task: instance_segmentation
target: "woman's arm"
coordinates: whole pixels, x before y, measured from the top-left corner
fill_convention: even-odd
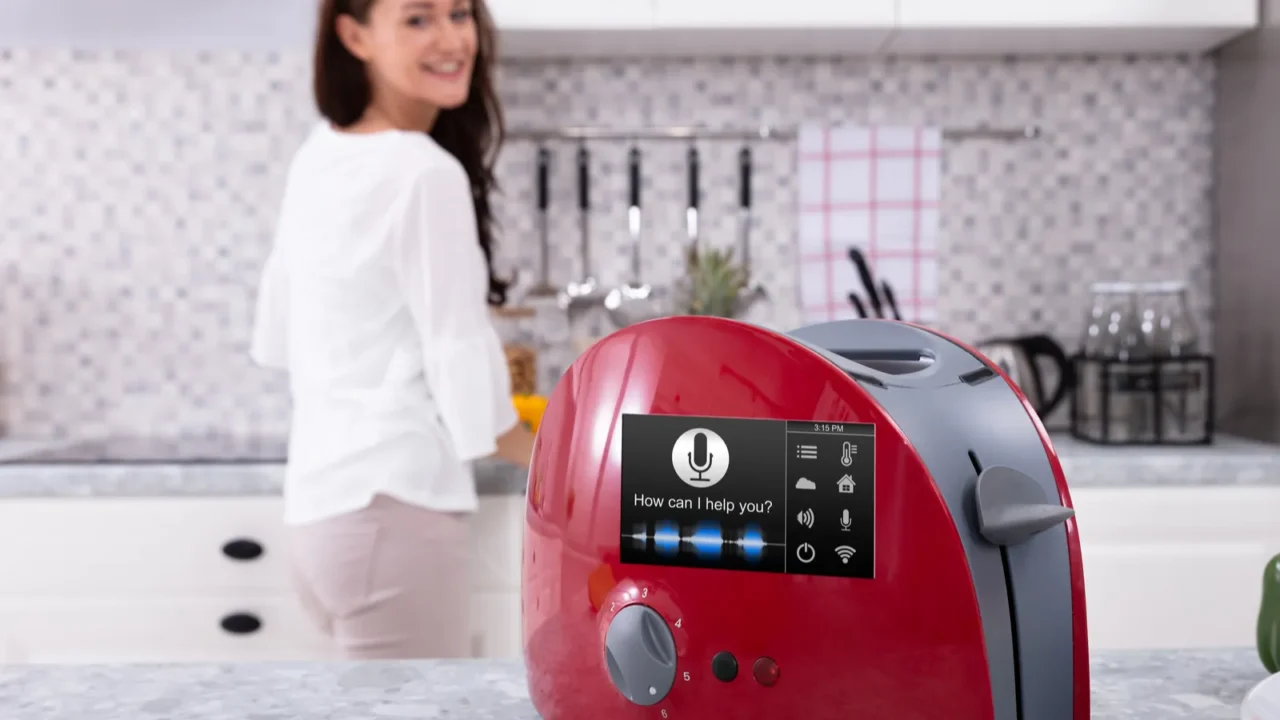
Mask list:
[[[421,342],[424,374],[457,457],[465,461],[495,455],[528,466],[533,440],[524,437],[511,396],[510,375],[502,345],[492,325],[487,302],[487,275],[479,246],[469,184],[462,168],[438,161],[421,171],[396,205],[390,248],[400,287],[411,313]]]
[[[536,435],[522,424],[517,424],[497,439],[497,446],[496,457],[510,463],[526,469],[530,466]]]

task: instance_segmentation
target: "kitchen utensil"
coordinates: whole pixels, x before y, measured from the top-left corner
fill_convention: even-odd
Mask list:
[[[550,284],[549,217],[549,177],[550,153],[546,147],[540,146],[536,153],[536,197],[538,213],[540,248],[540,273],[539,280],[529,292],[529,296],[537,298],[554,297],[559,294],[559,290]]]
[[[1013,382],[1030,401],[1037,414],[1043,419],[1060,405],[1073,385],[1074,368],[1062,346],[1047,334],[1033,334],[1013,337],[989,339],[977,344],[976,348],[1005,372]],[[1058,380],[1052,391],[1048,390],[1039,364],[1040,358],[1048,358],[1055,370]]]
[[[855,292],[848,292],[848,299],[860,318],[867,318],[867,315],[865,307]]]
[[[694,145],[690,145],[687,154],[687,191],[688,195],[686,213],[686,226],[690,249],[696,253],[699,248],[699,172],[700,168],[698,148]]]
[[[603,300],[604,294],[594,275],[591,261],[589,223],[590,199],[590,155],[585,145],[580,145],[576,158],[580,220],[582,276],[580,281],[569,283],[559,297],[559,304],[561,308],[569,311],[571,315],[598,304]]]
[[[633,147],[628,154],[629,196],[628,223],[631,246],[631,277],[628,282],[610,291],[605,299],[605,306],[613,323],[620,328],[662,316],[663,310],[661,303],[664,294],[641,279],[642,269],[640,248],[642,227],[640,198],[641,192],[641,154],[639,148]]]
[[[875,318],[884,318],[883,304],[872,276],[871,271],[863,254],[857,247],[849,249],[849,256],[857,270],[867,295],[870,306]]]
[[[748,279],[748,285],[740,292],[735,314],[740,317],[752,308],[757,302],[768,299],[768,291],[754,277],[750,247],[750,234],[752,222],[752,195],[751,190],[752,168],[752,154],[749,147],[744,146],[739,153],[739,201],[740,261]]]
[[[891,286],[887,281],[881,280],[881,288],[884,300],[891,312],[894,320],[902,320],[901,314],[897,304],[896,298]]]
[[[526,634],[523,646],[529,697],[544,720],[662,717],[683,718],[919,718],[943,715],[962,720],[1088,720],[1089,664],[1085,584],[1067,482],[1053,447],[1020,393],[978,351],[937,333],[890,320],[847,320],[806,326],[785,335],[748,322],[679,315],[615,331],[578,358],[550,395],[529,471],[521,595]]]

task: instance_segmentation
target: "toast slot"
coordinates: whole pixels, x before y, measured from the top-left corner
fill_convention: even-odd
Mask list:
[[[1007,546],[999,544],[999,549],[1004,578],[1010,617],[1010,625],[1014,674],[1015,702],[1016,713],[1018,720],[1024,719],[1020,648],[1015,596],[1013,591],[1012,578]],[[968,457],[979,481],[983,475],[984,469],[974,450],[968,450]],[[979,518],[982,514],[981,504],[979,499],[978,506]]]

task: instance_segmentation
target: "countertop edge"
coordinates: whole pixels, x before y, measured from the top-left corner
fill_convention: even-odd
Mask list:
[[[236,463],[38,463],[23,459],[37,444],[22,445],[0,440],[0,498],[107,497],[277,497],[283,493],[284,462]],[[1051,436],[1071,489],[1209,487],[1280,487],[1280,447],[1228,437],[1208,447],[1114,447],[1091,445],[1060,434]],[[529,474],[523,469],[489,457],[473,463],[477,492],[482,497],[524,495]]]

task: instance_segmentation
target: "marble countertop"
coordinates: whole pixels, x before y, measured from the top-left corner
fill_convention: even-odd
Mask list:
[[[250,438],[242,440],[215,437],[193,440],[123,438],[103,439],[29,440],[0,438],[0,497],[219,497],[278,496],[283,489],[287,441],[281,438]],[[527,484],[527,471],[508,463],[490,458],[473,463],[479,495],[523,494]]]
[[[220,665],[13,666],[0,668],[0,704],[8,717],[48,720],[142,720],[148,718],[180,718],[184,720],[348,720],[464,718],[471,720],[537,720],[526,690],[523,666],[516,660],[335,663],[255,663]],[[1266,675],[1252,650],[1238,649],[1213,651],[1103,652],[1095,654],[1091,672],[1092,720],[1237,720],[1243,698]]]
[[[34,440],[0,439],[0,497],[36,497],[279,496],[283,485],[285,448],[283,439],[208,439],[197,442],[156,439],[121,438],[105,440]],[[1071,487],[1250,485],[1280,484],[1280,447],[1223,435],[1209,446],[1120,447],[1092,445],[1058,432],[1053,439]],[[524,493],[528,473],[504,462],[488,459],[474,463],[478,489],[481,495],[504,495]]]

